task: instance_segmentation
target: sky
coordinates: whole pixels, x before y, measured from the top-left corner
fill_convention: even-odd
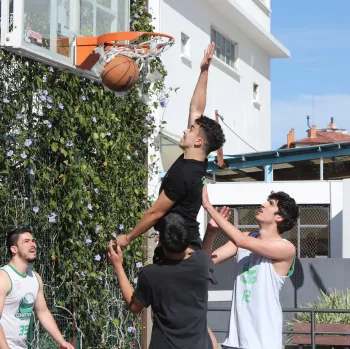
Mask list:
[[[291,128],[295,128],[295,139],[306,138],[307,125],[306,116],[309,115],[313,124],[320,128],[326,127],[333,116],[337,127],[347,129],[350,135],[350,0],[294,0],[290,1],[282,0],[272,0],[271,29],[273,35],[291,51],[291,59],[273,59],[271,67],[272,109],[272,136],[271,145],[272,149],[276,149],[286,143],[287,135]]]

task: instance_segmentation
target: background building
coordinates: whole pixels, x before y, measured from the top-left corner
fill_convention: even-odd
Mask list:
[[[199,67],[205,49],[210,41],[215,41],[217,49],[210,72],[207,101],[206,115],[214,118],[215,110],[223,117],[225,122],[232,130],[223,125],[227,140],[224,149],[224,154],[236,154],[247,152],[269,150],[271,145],[271,101],[270,62],[272,58],[289,58],[289,51],[271,34],[270,27],[271,12],[269,0],[195,0],[189,1],[167,0],[149,0],[149,7],[155,18],[156,31],[169,34],[175,37],[175,46],[161,56],[168,73],[166,82],[169,87],[178,88],[176,93],[172,92],[166,109],[161,109],[159,117],[166,121],[165,130],[167,141],[162,142],[168,146],[162,147],[161,153],[165,171],[181,152],[177,148],[178,139],[187,125],[188,112],[190,100],[199,75]],[[173,147],[169,146],[169,137],[173,139]],[[238,138],[232,131],[236,132],[245,142]]]

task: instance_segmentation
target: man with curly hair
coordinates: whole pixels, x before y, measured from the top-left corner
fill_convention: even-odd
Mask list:
[[[204,239],[204,249],[211,254],[213,240],[216,233],[222,231],[229,240],[226,244],[216,250],[212,254],[214,264],[221,263],[235,256],[234,286],[229,327],[226,338],[223,344],[225,349],[280,349],[282,345],[282,312],[279,297],[279,292],[287,277],[291,275],[294,269],[295,247],[292,243],[282,238],[281,234],[292,229],[295,225],[299,216],[299,209],[294,199],[284,192],[272,192],[265,203],[261,204],[256,216],[256,220],[259,226],[259,232],[241,232],[228,221],[229,215],[227,206],[219,212],[210,204],[206,186],[203,190],[203,206],[212,217],[209,223]]]
[[[200,66],[200,75],[191,101],[189,114],[188,125],[179,144],[182,149],[184,154],[179,157],[168,171],[161,185],[158,198],[154,204],[145,213],[140,221],[128,235],[118,235],[117,242],[120,247],[124,247],[155,225],[163,216],[170,212],[176,213],[185,218],[187,226],[191,234],[192,238],[190,248],[195,251],[203,249],[203,244],[199,234],[199,224],[197,221],[197,216],[201,206],[202,196],[202,189],[205,181],[205,177],[207,166],[207,157],[210,152],[217,150],[222,147],[225,141],[225,137],[220,125],[214,120],[203,115],[206,104],[206,97],[209,67],[215,50],[215,44],[211,43],[206,50]],[[162,255],[162,249],[158,248],[157,251]]]

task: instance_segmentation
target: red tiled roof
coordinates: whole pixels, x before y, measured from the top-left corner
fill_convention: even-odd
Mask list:
[[[290,145],[291,149],[297,145],[303,145],[303,144],[307,145],[328,144],[335,142],[337,143],[340,142],[350,142],[350,135],[337,132],[332,132],[318,131],[316,134],[317,137],[312,137],[314,138],[309,137],[292,142]],[[285,149],[287,148],[287,144],[286,144],[279,148],[281,149]]]
[[[337,132],[330,132],[320,131],[316,133],[316,137],[314,138],[308,137],[300,140],[296,140],[290,144],[324,144],[336,142],[349,142],[350,140],[350,135]]]

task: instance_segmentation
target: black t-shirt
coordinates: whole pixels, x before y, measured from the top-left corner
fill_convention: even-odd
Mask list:
[[[154,315],[154,321],[150,346],[149,349],[212,349],[212,344],[207,327],[207,318],[208,290],[209,282],[217,283],[213,275],[214,267],[210,255],[203,251],[192,252],[189,258],[179,261],[174,261],[165,259],[162,263],[158,264],[147,265],[139,274],[137,287],[134,294],[143,304],[146,308],[151,305]]]
[[[197,216],[202,203],[202,189],[204,184],[206,171],[208,163],[207,159],[204,161],[200,161],[189,159],[184,159],[184,155],[181,155],[174,163],[168,171],[164,178],[160,189],[159,194],[164,190],[165,195],[171,200],[176,202],[169,212],[177,213],[185,219],[189,230],[192,234],[194,240],[199,237],[199,224],[197,221]]]

